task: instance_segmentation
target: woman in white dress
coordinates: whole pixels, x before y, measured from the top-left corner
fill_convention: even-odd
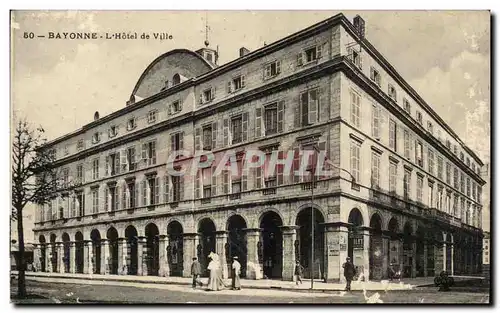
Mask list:
[[[208,256],[211,260],[209,263],[207,268],[210,272],[210,274],[208,284],[208,290],[211,291],[217,291],[221,289],[220,280],[219,276],[220,264],[217,255],[213,253],[209,253],[211,254]]]

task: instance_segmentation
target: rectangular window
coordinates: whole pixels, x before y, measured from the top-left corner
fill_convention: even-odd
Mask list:
[[[464,160],[464,153],[462,152],[460,152],[460,158],[463,163]]]
[[[82,139],[78,140],[77,145],[77,150],[80,151],[84,149],[84,141],[85,140]]]
[[[127,130],[130,130],[128,131],[135,129],[137,125],[136,123],[136,119],[134,118],[130,118],[127,122]]]
[[[451,165],[448,161],[446,164],[446,183],[451,185]]]
[[[92,137],[92,143],[95,144],[99,142],[100,142],[101,138],[101,137],[99,132],[96,132]]]
[[[155,110],[153,110],[148,112],[148,123],[155,123],[157,118],[157,111]]]
[[[99,159],[94,159],[92,163],[92,177],[94,180],[99,179]]]
[[[212,150],[212,125],[210,124],[211,125],[204,126],[202,130],[203,150],[208,150],[208,151]]]
[[[423,177],[419,175],[417,175],[417,201],[421,203],[422,203],[423,193]]]
[[[432,122],[428,121],[427,123],[427,127],[428,133],[429,131],[432,135],[434,133],[433,130],[433,126]]]
[[[92,190],[92,202],[93,214],[95,214],[99,212],[99,190],[100,189],[96,188]]]
[[[458,168],[455,167],[454,169],[454,173],[453,177],[454,175],[453,182],[454,188],[458,190],[459,188],[459,177]]]
[[[232,144],[237,144],[242,142],[242,117],[240,114],[240,116],[232,118],[231,120],[232,140]]]
[[[323,46],[319,45],[318,46],[310,47],[306,49],[302,52],[297,55],[297,62],[298,66],[302,66],[315,61],[321,58],[322,56],[322,47]]]
[[[393,162],[390,162],[389,173],[389,190],[390,192],[395,193],[396,191],[397,173],[397,164]]]
[[[463,173],[461,173],[460,178],[460,191],[463,193],[465,193],[465,174]]]
[[[358,184],[360,180],[360,144],[356,142],[352,141],[351,143],[350,152],[350,157],[351,173],[355,179]]]
[[[209,89],[205,89],[202,94],[200,100],[201,104],[210,102],[211,101],[214,99],[215,99],[215,89],[213,88],[207,88]]]
[[[66,168],[62,170],[63,178],[63,185],[65,188],[68,187],[69,179],[69,170],[70,169]]]
[[[432,176],[433,174],[434,176],[434,152],[429,147],[428,154],[428,170]]]
[[[108,137],[111,138],[115,137],[117,134],[117,127],[113,125],[112,127],[111,125],[108,131]]]
[[[450,140],[447,139],[446,141],[446,145],[447,149],[451,149],[451,145]]]
[[[466,159],[466,164],[469,168],[470,166],[470,160],[468,156]]]
[[[171,153],[178,151],[183,149],[183,132],[179,132],[171,135]]]
[[[405,200],[410,199],[411,187],[411,173],[410,171],[405,169],[404,178],[403,183],[404,181],[403,191],[405,192],[403,193]]]
[[[136,169],[135,149],[135,147],[129,147],[127,150],[127,158],[128,170],[131,171]]]
[[[372,136],[377,139],[381,138],[380,137],[380,107],[373,103],[372,106]],[[359,121],[359,115],[358,117],[358,123]],[[359,111],[359,107],[358,105],[358,109]]]
[[[268,79],[276,76],[280,74],[281,72],[281,61],[275,61],[270,63],[269,63],[264,66],[264,79]]]
[[[466,194],[469,198],[471,195],[471,183],[470,178],[467,178],[466,181],[466,188],[467,186],[466,192]]]
[[[442,157],[438,156],[437,161],[437,174],[438,178],[442,180],[443,178],[443,161]]]
[[[76,175],[77,183],[82,183],[84,182],[83,175],[83,164],[78,164],[76,170]]]
[[[111,175],[111,176],[119,174],[120,170],[120,156],[119,152],[118,152],[110,154],[106,157],[106,161],[105,176]]]
[[[397,93],[396,89],[393,85],[389,84],[388,85],[388,93],[389,97],[395,101],[396,103],[397,101]]]
[[[472,199],[476,200],[477,202],[476,194],[477,196],[476,189],[476,184],[474,183],[472,183]]]
[[[360,52],[351,47],[349,48],[348,49],[348,59],[355,65],[359,68],[361,69],[362,67],[362,62]]]
[[[146,165],[150,166],[156,164],[157,157],[156,156],[156,141],[155,140],[145,143],[143,143],[142,148],[142,158],[146,164]]]
[[[380,88],[381,85],[381,78],[380,74],[375,68],[371,67],[370,72],[370,79],[376,83]]]
[[[411,114],[411,106],[409,101],[405,98],[404,97],[403,102],[404,110],[409,114]]]
[[[355,92],[351,90],[350,92],[351,102],[351,122],[354,126],[359,128],[360,126],[360,96]]]
[[[395,151],[397,151],[397,129],[396,123],[395,121],[391,119],[389,122],[389,147]]]
[[[372,169],[371,178],[371,182],[372,188],[379,188],[380,186],[380,155],[375,152],[372,152],[372,166],[371,171]]]
[[[172,188],[173,202],[177,202],[182,200],[183,196],[183,189],[182,180],[183,182],[182,176],[171,176],[172,184]]]
[[[442,210],[443,206],[442,204],[443,198],[443,190],[442,186],[438,186],[438,190],[437,203],[437,209]]]
[[[234,92],[239,90],[245,87],[245,77],[244,75],[240,75],[240,76],[235,77],[229,82],[228,83],[228,93]]]
[[[420,111],[417,111],[416,114],[417,122],[421,125],[423,124],[423,120],[422,115]]]
[[[306,50],[305,51],[305,57],[306,63],[308,63],[317,60],[318,56],[317,52],[317,48],[315,47],[313,47]]]
[[[429,200],[428,204],[430,208],[433,208],[434,206],[434,186],[433,184],[429,182],[428,189],[428,194]]]
[[[273,103],[275,104],[267,105],[264,109],[264,118],[265,132],[266,136],[273,135],[277,133],[277,122],[278,112],[277,103]]]
[[[405,129],[404,132],[404,154],[405,158],[409,159],[410,157],[410,138],[408,130]]]
[[[318,90],[319,89],[315,88],[302,93],[301,93],[300,97],[301,101],[301,114],[302,112],[301,118],[302,126],[312,125],[318,121]]]
[[[179,100],[175,100],[177,101],[173,101],[170,105],[170,109],[169,114],[172,115],[182,111],[182,102]]]
[[[477,186],[477,200],[480,204],[481,203],[482,197],[482,188],[481,186]]]

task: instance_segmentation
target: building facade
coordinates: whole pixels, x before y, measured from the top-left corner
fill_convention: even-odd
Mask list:
[[[207,256],[212,250],[220,255],[226,277],[230,257],[239,255],[243,276],[251,279],[274,278],[292,281],[296,259],[305,267],[305,275],[332,281],[344,280],[342,265],[348,255],[369,280],[386,278],[389,264],[399,267],[405,277],[432,276],[444,270],[457,274],[480,273],[482,241],[481,220],[481,161],[405,81],[364,36],[364,21],[358,16],[352,23],[340,14],[252,52],[242,48],[238,60],[217,66],[217,52],[207,47],[194,52],[180,49],[165,53],[150,64],[139,79],[125,108],[100,118],[76,131],[48,143],[44,148],[56,153],[55,165],[62,170],[65,180],[77,183],[50,204],[39,208],[34,232],[38,243],[34,256],[43,271],[162,276],[189,276],[192,257],[197,256],[206,268]],[[275,151],[292,151],[294,170],[300,153],[315,147],[325,152],[333,167],[330,176],[300,176],[278,168],[271,175],[267,167],[247,169],[244,165],[246,151],[258,150],[269,156]],[[185,176],[170,175],[168,168],[178,169],[193,163],[197,151],[213,152],[216,159],[229,150],[235,151],[238,174],[218,173],[210,166]],[[173,151],[186,150],[181,157],[171,158]]]

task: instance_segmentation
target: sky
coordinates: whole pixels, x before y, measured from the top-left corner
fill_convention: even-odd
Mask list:
[[[88,11],[13,11],[11,18],[11,97],[13,113],[45,128],[48,140],[75,130],[92,121],[94,112],[99,111],[104,116],[124,107],[137,81],[144,70],[156,57],[172,49],[181,48],[196,50],[204,46],[206,20],[210,28],[209,40],[212,47],[218,47],[220,52],[219,65],[237,58],[239,48],[244,46],[252,51],[334,15],[339,11]],[[366,21],[366,37],[472,150],[487,164],[490,157],[490,11],[342,11],[350,20],[359,13]],[[42,38],[24,39],[24,32],[46,35],[50,32],[106,32],[147,33],[160,32],[172,35],[172,40],[100,40],[62,40]]]

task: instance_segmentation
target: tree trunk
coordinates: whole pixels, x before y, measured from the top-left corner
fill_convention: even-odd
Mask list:
[[[18,241],[19,250],[18,267],[18,298],[23,300],[26,296],[25,273],[26,266],[24,241],[23,224],[22,208],[16,208],[17,214],[17,219]]]

